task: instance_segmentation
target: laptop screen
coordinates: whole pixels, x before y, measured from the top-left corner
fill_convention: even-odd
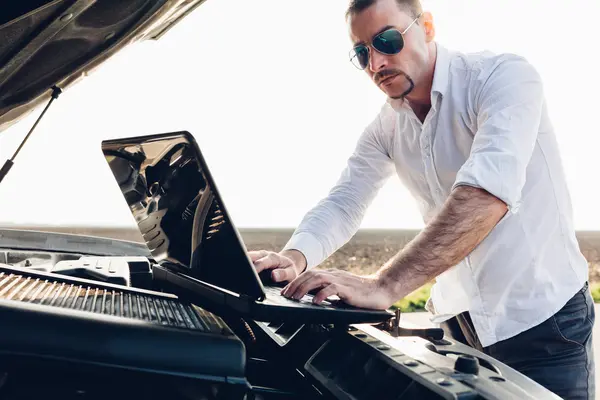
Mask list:
[[[245,294],[253,298],[263,297],[263,290],[257,275],[246,253],[246,249],[224,206],[209,170],[193,137],[186,131],[166,134],[102,141],[102,149],[105,157],[143,237],[146,244],[155,261],[162,266],[239,294]]]

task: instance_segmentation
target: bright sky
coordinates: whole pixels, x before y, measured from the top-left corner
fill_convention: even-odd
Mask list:
[[[209,0],[158,42],[146,42],[124,51],[56,100],[21,153],[8,177],[0,185],[0,224],[105,225],[134,226],[134,221],[100,152],[101,139],[185,130],[196,136],[234,220],[239,227],[295,227],[307,210],[323,197],[336,181],[364,126],[372,120],[385,98],[363,72],[356,70],[348,61],[349,40],[343,15],[347,1]],[[577,229],[600,230],[599,186],[597,164],[600,141],[597,95],[600,91],[596,42],[600,0],[549,1],[543,0],[425,0],[425,8],[433,12],[439,42],[449,48],[467,52],[484,50],[518,53],[528,58],[538,69],[544,79],[551,116],[555,124],[571,191]],[[423,224],[417,206],[394,176],[375,199],[363,222],[363,228],[421,228]],[[0,135],[0,160],[10,157],[42,109]]]

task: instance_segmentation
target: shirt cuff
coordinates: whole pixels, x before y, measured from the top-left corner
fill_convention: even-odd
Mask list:
[[[324,248],[320,241],[310,234],[305,232],[300,232],[292,235],[292,236],[282,250],[296,250],[301,252],[305,256],[307,263],[307,270],[316,266],[322,262],[326,257],[324,254]]]
[[[520,188],[523,187],[516,182],[511,185],[504,181],[507,177],[502,175],[498,169],[493,166],[498,165],[504,160],[493,160],[500,162],[494,163],[483,157],[480,159],[476,157],[477,162],[472,158],[466,162],[457,174],[456,180],[452,186],[452,190],[461,185],[475,187],[486,191],[497,198],[503,201],[507,206],[510,213],[517,213],[521,200]],[[502,165],[509,165],[505,161]]]

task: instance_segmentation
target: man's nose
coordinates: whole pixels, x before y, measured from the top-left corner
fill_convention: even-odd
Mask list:
[[[373,49],[370,49],[369,56],[370,56],[369,63],[369,67],[372,72],[375,73],[383,69],[387,66],[387,58],[385,55],[378,52]]]

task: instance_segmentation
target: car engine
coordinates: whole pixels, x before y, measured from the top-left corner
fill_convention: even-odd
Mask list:
[[[556,397],[528,378],[486,355],[444,336],[439,330],[406,326],[398,312],[393,320],[378,324],[358,324],[346,326],[250,320],[225,312],[218,315],[198,304],[157,287],[152,275],[152,258],[145,253],[145,248],[132,243],[62,234],[0,230],[0,316],[4,326],[0,333],[0,399],[54,398],[69,399],[113,398],[182,399],[537,399]],[[19,248],[9,248],[11,243],[19,243]]]

